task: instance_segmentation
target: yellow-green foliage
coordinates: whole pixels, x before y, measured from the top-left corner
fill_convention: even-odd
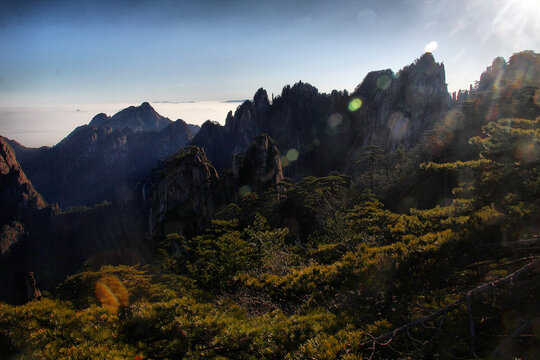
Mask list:
[[[135,348],[119,341],[119,328],[118,315],[104,308],[92,306],[83,310],[76,310],[67,303],[59,301],[45,299],[40,301],[33,301],[23,306],[16,306],[0,305],[0,327],[3,331],[15,359],[94,359],[98,358],[107,359],[133,359],[137,354]]]
[[[164,297],[169,297],[174,295],[170,290],[166,290],[162,285],[152,283],[152,276],[145,271],[133,266],[119,265],[121,266],[104,266],[98,271],[85,271],[71,276],[58,286],[57,291],[62,298],[71,301],[79,308],[87,307],[91,305],[100,305],[101,303],[96,295],[96,284],[105,278],[111,278],[118,279],[120,283],[125,289],[129,296],[127,303],[134,303],[140,301],[146,301],[158,299]]]

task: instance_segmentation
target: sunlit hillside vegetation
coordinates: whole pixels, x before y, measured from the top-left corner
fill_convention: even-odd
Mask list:
[[[19,306],[0,304],[0,357],[8,359],[397,359],[419,358],[462,359],[479,358],[506,359],[538,359],[540,355],[540,277],[540,56],[532,52],[518,53],[502,65],[498,59],[465,100],[461,100],[415,147],[386,153],[376,146],[366,148],[357,161],[361,172],[283,181],[261,193],[249,193],[240,200],[221,209],[204,232],[190,238],[173,231],[153,240],[157,247],[155,259],[150,265],[90,267],[70,277],[41,298]]]

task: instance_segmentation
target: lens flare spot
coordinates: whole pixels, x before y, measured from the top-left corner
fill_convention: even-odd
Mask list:
[[[289,159],[285,156],[283,156],[282,155],[281,160],[282,167],[285,167],[289,165],[290,163]]]
[[[516,144],[516,151],[515,156],[518,161],[525,163],[530,163],[534,161],[538,161],[540,155],[538,149],[538,147],[536,143],[532,141],[521,141]]]
[[[243,197],[251,193],[251,187],[248,185],[244,185],[240,187],[239,192],[242,197]]]
[[[341,124],[343,120],[343,116],[341,114],[337,113],[333,113],[328,119],[327,121],[328,125],[332,128],[336,128],[337,127]]]
[[[394,112],[390,117],[387,124],[390,131],[390,137],[394,140],[399,140],[403,139],[406,135],[408,130],[409,120],[403,113],[399,112]]]
[[[123,307],[129,305],[129,295],[127,290],[121,281],[117,277],[113,276],[105,276],[96,282],[95,287],[95,293],[103,308],[107,308],[114,311],[118,310],[119,307]]]
[[[376,82],[376,86],[381,90],[385,90],[389,88],[391,80],[389,76],[387,75],[383,75],[379,77]]]
[[[337,134],[338,132],[337,128],[333,127],[327,126],[325,130],[326,134],[330,136],[333,136]]]
[[[351,112],[357,111],[357,110],[361,108],[362,104],[362,100],[358,98],[354,98],[349,104],[348,107]]]
[[[426,51],[424,52],[430,52],[430,53],[437,49],[438,45],[436,41],[432,41],[426,45],[424,50]]]
[[[297,160],[299,156],[299,152],[295,149],[291,149],[287,152],[286,157],[290,162],[296,161]]]
[[[320,145],[320,140],[318,138],[314,138],[313,140],[313,144],[316,146]]]

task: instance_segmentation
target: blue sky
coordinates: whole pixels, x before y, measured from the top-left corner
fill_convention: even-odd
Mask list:
[[[43,106],[61,106],[71,104],[132,103],[168,101],[216,101],[251,98],[259,86],[271,93],[280,93],[283,86],[303,80],[326,92],[335,89],[353,90],[369,71],[390,68],[396,71],[420,56],[429,42],[436,41],[438,46],[433,52],[436,60],[445,64],[449,91],[469,87],[496,55],[507,58],[514,52],[527,49],[538,51],[540,42],[540,6],[538,1],[517,0],[391,1],[290,0],[286,1],[224,0],[174,1],[170,0],[92,1],[24,1],[1,0],[0,8],[0,107]],[[5,133],[3,125],[10,119],[0,118],[0,134]]]

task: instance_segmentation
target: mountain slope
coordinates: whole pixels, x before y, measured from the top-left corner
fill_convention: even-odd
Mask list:
[[[219,171],[228,165],[232,155],[242,153],[247,147],[251,138],[265,132],[275,140],[282,154],[287,155],[289,151],[294,150],[284,163],[284,171],[287,176],[297,178],[309,175],[327,175],[331,170],[352,171],[358,155],[364,147],[375,144],[386,150],[393,150],[400,144],[410,147],[418,142],[424,132],[432,127],[453,105],[445,83],[444,65],[436,63],[431,53],[426,53],[414,63],[395,74],[390,70],[371,72],[350,96],[347,92],[334,91],[329,94],[322,94],[310,84],[300,82],[292,86],[284,87],[282,93],[270,102],[265,90],[259,88],[252,101],[245,102],[237,108],[234,114],[229,113],[224,126],[211,122],[205,122],[191,144],[203,147]]]
[[[32,184],[27,178],[20,166],[11,147],[4,138],[0,136],[0,245],[0,255],[6,253],[24,234],[24,221],[38,211],[46,207],[41,195],[37,193]]]
[[[162,116],[155,111],[148,102],[144,102],[139,107],[131,106],[122,110],[111,117],[109,117],[103,113],[96,115],[89,124],[89,126],[100,127],[110,127],[114,130],[122,130],[125,128],[129,128],[136,132],[141,131],[160,131],[167,127],[172,121],[167,118]]]
[[[87,125],[80,126],[56,145],[50,148],[28,149],[19,145],[15,148],[21,165],[40,193],[51,203],[57,203],[62,207],[81,205],[91,205],[105,200],[128,201],[137,196],[137,182],[141,181],[159,161],[173,154],[190,141],[192,137],[191,132],[184,121],[178,120],[173,122],[161,116],[146,102],[140,106],[128,108],[109,118],[98,115]]]

